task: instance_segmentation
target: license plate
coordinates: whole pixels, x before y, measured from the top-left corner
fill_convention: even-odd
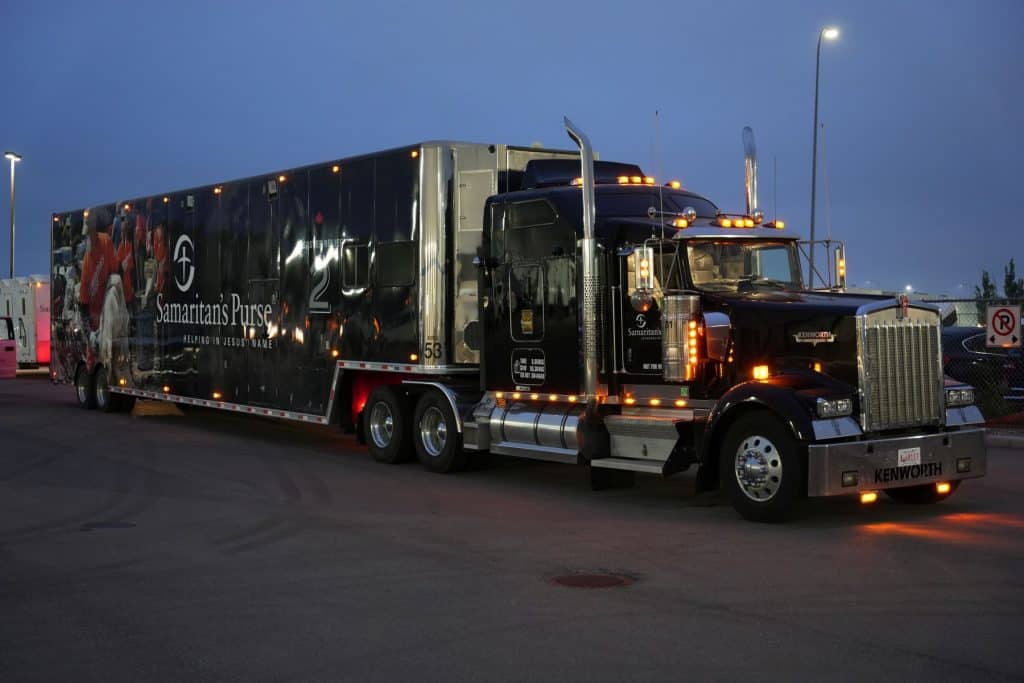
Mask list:
[[[921,465],[921,451],[920,447],[898,449],[898,467]]]

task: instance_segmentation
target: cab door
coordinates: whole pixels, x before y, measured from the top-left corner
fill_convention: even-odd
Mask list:
[[[16,376],[17,362],[17,355],[16,344],[12,322],[10,318],[0,318],[0,379],[12,379]]]

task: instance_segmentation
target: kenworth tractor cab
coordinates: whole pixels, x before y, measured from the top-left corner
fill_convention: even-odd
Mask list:
[[[856,494],[871,503],[881,489],[898,501],[936,502],[950,495],[964,478],[983,476],[987,464],[980,411],[973,405],[973,390],[943,381],[939,312],[908,300],[805,290],[795,236],[786,233],[781,221],[765,222],[756,205],[756,161],[747,156],[747,212],[724,214],[714,203],[673,183],[661,187],[634,165],[594,161],[586,137],[566,121],[567,130],[581,147],[582,168],[571,160],[536,160],[527,165],[522,190],[493,196],[486,203],[479,275],[482,398],[464,424],[465,448],[590,464],[595,489],[628,484],[634,471],[668,475],[696,466],[700,488],[723,487],[741,515],[753,520],[785,518],[799,497]]]

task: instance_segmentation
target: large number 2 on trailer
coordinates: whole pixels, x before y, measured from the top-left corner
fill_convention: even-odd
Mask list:
[[[330,303],[322,298],[326,294],[330,280],[330,269],[326,263],[319,271],[314,270],[314,275],[318,278],[312,289],[309,300],[309,311],[312,313],[325,313],[330,311]],[[319,259],[315,259],[315,263],[319,263]]]

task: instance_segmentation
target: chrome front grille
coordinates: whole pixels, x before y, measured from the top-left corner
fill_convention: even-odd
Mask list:
[[[885,310],[858,317],[860,335],[859,354],[862,427],[865,431],[891,429],[930,424],[942,424],[944,416],[939,319],[933,311],[911,309],[902,319],[897,316],[898,308]]]

